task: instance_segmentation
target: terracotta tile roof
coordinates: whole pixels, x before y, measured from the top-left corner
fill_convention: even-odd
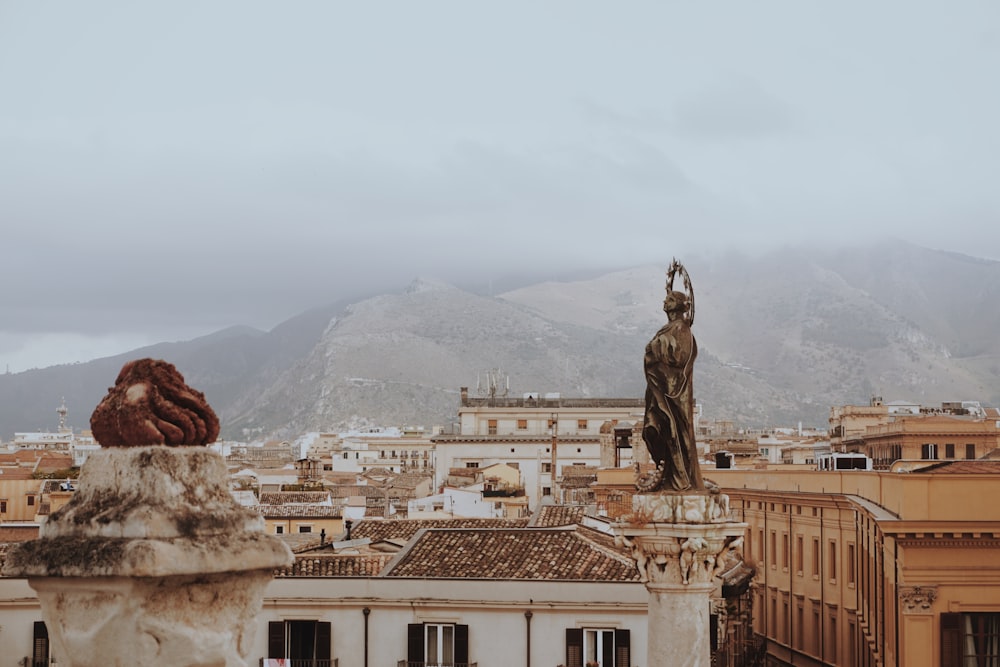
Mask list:
[[[942,474],[996,474],[1000,473],[1000,460],[987,460],[980,459],[976,460],[962,460],[946,461],[919,469],[909,474],[927,473]]]
[[[74,464],[73,457],[67,454],[55,454],[48,452],[39,458],[35,469],[41,471],[57,470],[71,468]]]
[[[541,505],[536,511],[530,522],[531,527],[545,528],[565,526],[578,524],[583,518],[585,514],[585,507],[577,505]]]
[[[325,502],[330,500],[330,494],[324,491],[322,492],[279,492],[261,493],[260,500],[261,504],[275,505],[292,504],[313,504]]]
[[[341,518],[341,508],[323,505],[283,505],[261,504],[248,508],[267,518]]]
[[[344,498],[361,496],[369,498],[377,498],[384,499],[386,494],[383,490],[375,486],[363,485],[339,485],[329,489],[333,498]]]
[[[361,520],[353,526],[351,533],[353,539],[369,538],[374,542],[393,539],[410,540],[417,531],[426,528],[468,529],[495,528],[525,528],[528,523],[528,519],[496,519],[474,518],[460,518],[456,519],[373,520]]]
[[[639,576],[635,562],[623,551],[605,546],[606,540],[592,535],[596,532],[564,527],[564,529],[485,529],[480,530],[430,529],[420,532],[382,576],[475,579],[494,579],[639,582]]]
[[[403,473],[394,478],[391,482],[392,487],[415,489],[417,486],[426,481],[432,480],[432,476],[430,475],[415,473]]]
[[[17,480],[32,479],[33,475],[33,471],[29,468],[19,468],[6,467],[4,468],[0,468],[0,479],[13,480]]]
[[[377,576],[394,555],[386,552],[385,554],[345,555],[332,554],[316,555],[299,555],[292,566],[275,570],[275,577],[370,577]]]

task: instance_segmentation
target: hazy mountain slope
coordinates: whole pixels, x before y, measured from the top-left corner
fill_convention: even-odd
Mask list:
[[[504,300],[475,295],[444,284],[418,280],[405,294],[380,296],[352,305],[342,317],[332,321],[315,351],[266,392],[252,408],[237,416],[233,425],[239,429],[270,428],[284,419],[292,424],[289,432],[357,425],[369,420],[379,423],[432,425],[454,421],[457,413],[459,387],[471,385],[475,393],[476,372],[499,366],[510,374],[512,394],[528,391],[563,391],[569,395],[620,395],[628,385],[628,396],[639,391],[638,361],[622,369],[622,339],[595,330],[566,323],[556,324]]]
[[[266,333],[237,328],[192,341],[160,345],[89,363],[0,376],[0,434],[55,426],[55,409],[65,394],[74,427],[85,427],[91,411],[126,360],[146,355],[175,362],[193,386],[203,390],[222,419],[225,438],[283,435],[361,425],[447,424],[456,418],[461,385],[475,393],[477,373],[499,366],[510,376],[512,396],[528,391],[559,392],[566,396],[641,396],[644,390],[641,363],[645,343],[663,322],[664,267],[640,267],[584,280],[542,283],[487,297],[431,281],[417,281],[404,292],[345,302],[302,314]],[[900,244],[843,251],[790,250],[761,257],[728,256],[683,258],[691,274],[696,296],[695,332],[700,348],[694,391],[709,418],[727,418],[753,427],[801,422],[824,426],[831,405],[866,402],[872,394],[927,403],[967,399],[1000,405],[1000,311],[995,300],[1000,290],[1000,264]]]

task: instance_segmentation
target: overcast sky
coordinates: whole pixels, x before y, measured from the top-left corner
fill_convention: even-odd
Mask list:
[[[244,323],[266,329],[308,308],[364,291],[403,287],[417,275],[483,283],[511,274],[647,264],[723,246],[756,250],[787,243],[904,237],[924,245],[1000,260],[1000,3],[963,1],[709,2],[364,2],[310,1],[33,2],[0,0],[0,372],[79,361]]]

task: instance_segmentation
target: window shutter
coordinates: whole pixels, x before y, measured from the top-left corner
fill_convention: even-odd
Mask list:
[[[332,653],[332,631],[330,622],[316,622],[316,659],[323,660],[330,660]]]
[[[615,667],[628,667],[631,665],[630,654],[630,630],[626,629],[620,629],[615,631]]]
[[[268,658],[285,658],[285,625],[283,621],[273,621],[268,623]]]
[[[942,613],[940,617],[941,647],[941,667],[960,667],[962,662],[961,621],[962,613]]]
[[[566,667],[583,667],[583,628],[568,628],[566,631]]]
[[[469,664],[469,625],[455,625],[454,644],[454,661],[459,664]]]
[[[33,664],[48,664],[49,656],[49,645],[47,627],[43,621],[35,621],[33,627]]]
[[[408,624],[407,643],[407,661],[411,663],[425,663],[424,646],[424,628],[423,624]]]
[[[718,650],[718,614],[710,614],[710,649],[713,653]]]

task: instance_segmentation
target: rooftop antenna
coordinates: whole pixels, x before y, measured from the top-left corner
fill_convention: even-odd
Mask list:
[[[485,384],[481,374],[477,374],[477,393],[481,396],[487,396],[491,399],[507,396],[510,388],[509,377],[499,368],[485,370]]]

